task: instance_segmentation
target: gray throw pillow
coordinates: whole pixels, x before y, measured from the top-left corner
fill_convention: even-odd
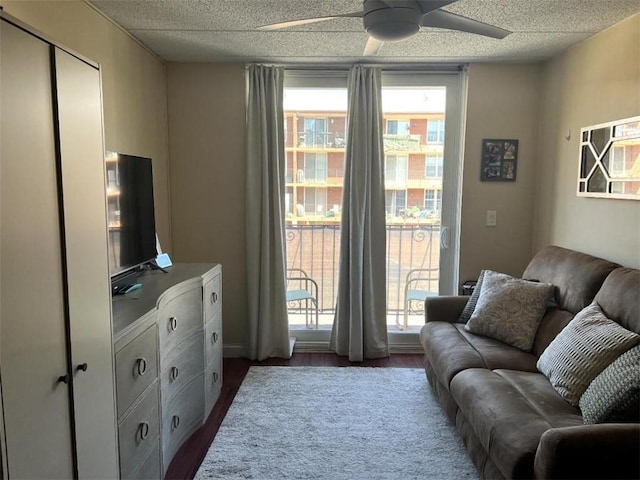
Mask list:
[[[591,383],[580,399],[579,404],[585,424],[627,422],[639,423],[640,419],[640,346],[636,346],[624,353],[600,373]]]
[[[459,323],[466,323],[470,318],[476,306],[479,297],[485,271],[486,270],[482,270],[479,276],[475,286],[474,290],[467,303],[462,313],[459,318]]]
[[[594,378],[624,352],[638,344],[640,336],[626,329],[606,317],[598,305],[594,303],[580,311],[546,348],[538,360],[537,367],[549,380],[558,393],[573,406],[578,406],[580,398]]]
[[[554,286],[550,284],[529,281],[509,276],[509,275],[486,270],[484,276],[480,293],[476,306],[464,329],[468,331],[495,339],[524,351],[530,351],[541,320],[554,293]]]

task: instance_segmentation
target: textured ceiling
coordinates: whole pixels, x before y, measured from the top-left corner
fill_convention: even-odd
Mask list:
[[[640,11],[640,0],[461,0],[443,9],[510,30],[512,34],[501,40],[447,30],[424,28],[415,36],[400,42],[386,43],[377,57],[361,57],[367,38],[360,18],[344,18],[274,31],[257,31],[260,25],[304,18],[362,11],[362,0],[89,0],[93,5],[128,31],[161,57],[169,61],[196,62],[258,61],[284,63],[350,63],[362,60],[379,63],[425,63],[504,61],[529,61],[549,58],[594,34]]]

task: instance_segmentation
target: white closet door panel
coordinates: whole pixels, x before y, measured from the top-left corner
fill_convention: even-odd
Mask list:
[[[100,77],[99,70],[56,48],[55,56],[63,185],[70,321],[71,345],[74,380],[75,420],[78,457],[78,471],[80,478],[118,478],[116,431],[115,394],[113,368],[110,283],[108,266],[106,206]],[[85,372],[77,368],[82,364],[88,365]]]
[[[49,46],[43,42],[4,21],[0,21],[0,344],[0,363],[9,478],[73,478],[69,392],[67,385],[58,382],[58,377],[67,373],[61,254]]]

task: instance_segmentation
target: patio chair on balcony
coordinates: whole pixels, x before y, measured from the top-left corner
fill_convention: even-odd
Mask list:
[[[402,324],[397,320],[397,327],[405,331],[408,327],[408,317],[410,313],[424,312],[424,304],[427,297],[439,295],[437,293],[439,268],[421,268],[419,269],[413,269],[408,272],[406,278],[404,292],[404,315]]]
[[[318,319],[319,315],[318,308],[318,287],[317,282],[310,278],[304,270],[296,268],[287,269],[287,284],[286,299],[287,305],[300,311],[303,309],[303,303],[304,301],[305,321],[306,327],[310,329],[314,328],[318,329]]]

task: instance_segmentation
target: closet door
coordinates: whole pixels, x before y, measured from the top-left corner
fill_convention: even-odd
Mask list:
[[[9,478],[73,478],[72,431],[69,404],[69,386],[57,379],[67,373],[65,313],[60,231],[49,45],[0,19],[0,364]]]
[[[61,157],[65,236],[71,351],[73,374],[74,415],[78,458],[78,473],[80,478],[117,478],[118,474],[112,341],[110,279],[108,270],[106,205],[100,76],[99,70],[56,47],[55,52],[55,70]]]

